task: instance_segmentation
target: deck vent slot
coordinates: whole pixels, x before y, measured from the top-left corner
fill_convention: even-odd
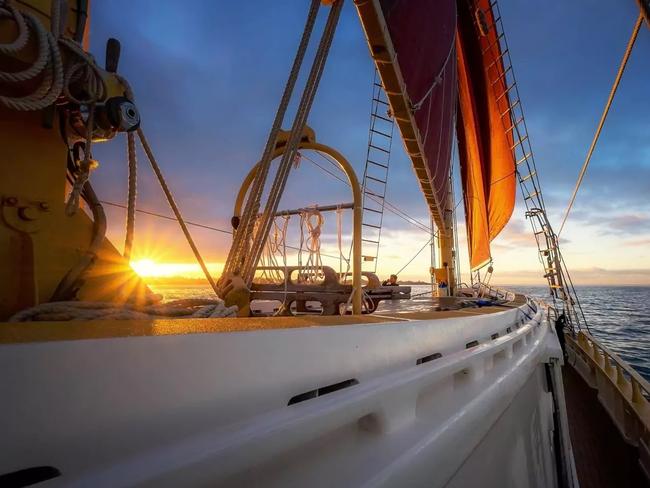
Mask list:
[[[420,358],[416,360],[416,365],[418,365],[438,359],[443,356],[442,355],[441,353],[433,353],[435,354],[428,355]]]
[[[61,472],[57,468],[50,466],[36,466],[12,472],[0,474],[0,486],[5,487],[24,487],[39,483],[61,476]]]
[[[495,340],[499,338],[499,333],[495,333],[491,335],[491,340]]]
[[[321,396],[340,390],[356,385],[360,382],[353,378],[344,381],[302,393],[293,397],[289,400],[288,405],[292,405],[298,403]]]
[[[466,344],[466,349],[469,349],[478,346],[479,344],[478,340],[474,340]]]

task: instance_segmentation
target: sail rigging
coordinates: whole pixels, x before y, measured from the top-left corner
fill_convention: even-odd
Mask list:
[[[356,4],[372,56],[375,61],[389,100],[392,113],[400,130],[403,142],[436,225],[445,233],[447,228],[445,216],[449,209],[448,178],[450,167],[454,117],[457,96],[455,39],[456,27],[456,0],[413,0],[406,2],[395,0],[373,0]]]
[[[457,41],[459,90],[459,106],[457,122],[457,129],[471,269],[477,269],[491,262],[490,243],[508,223],[514,209],[516,180],[512,132],[507,130],[511,117],[506,74],[502,63],[499,36],[494,25],[494,16],[489,0],[480,0],[476,3],[459,1]]]
[[[500,59],[500,48],[498,35],[493,27],[494,19],[489,1],[418,0],[407,2],[380,0],[357,5],[371,51],[385,86],[405,145],[434,220],[442,236],[454,233],[448,215],[451,211],[449,181],[454,123],[458,117],[456,125],[458,136],[470,254],[471,269],[475,269],[491,261],[490,243],[508,222],[514,208],[516,178],[513,151],[513,137],[506,129],[510,114],[506,77]],[[450,259],[442,259],[450,265]]]

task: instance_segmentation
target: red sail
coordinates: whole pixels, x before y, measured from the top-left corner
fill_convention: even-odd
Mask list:
[[[458,61],[459,105],[457,129],[471,268],[476,269],[491,261],[490,243],[506,225],[513,211],[515,199],[515,164],[512,150],[513,142],[512,133],[508,130],[511,123],[510,107],[499,41],[489,0],[479,0],[475,2],[459,1],[457,45]]]
[[[435,221],[439,228],[444,228],[443,218],[448,206],[448,183],[450,168],[454,114],[456,110],[457,91],[455,39],[456,29],[456,0],[371,0],[366,2],[356,2],[372,55],[376,62],[404,143]]]
[[[490,261],[490,242],[508,222],[514,208],[515,176],[511,134],[506,130],[510,120],[510,110],[498,36],[494,28],[494,20],[489,0],[458,0],[439,0],[365,0],[356,3],[372,55],[378,69],[406,148],[436,224],[444,233],[446,215],[449,211],[449,179],[454,117],[459,106],[457,129],[466,214],[471,266],[474,270]]]

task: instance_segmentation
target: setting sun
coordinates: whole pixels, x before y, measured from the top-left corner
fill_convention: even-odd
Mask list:
[[[130,262],[131,267],[140,277],[147,278],[203,278],[204,274],[198,264],[194,263],[180,263],[158,262],[150,258],[142,258]],[[217,274],[221,272],[223,265],[222,263],[208,263],[208,267],[211,273]]]
[[[146,277],[157,276],[160,270],[156,263],[150,259],[142,259],[130,262],[131,266],[136,273],[142,277]]]

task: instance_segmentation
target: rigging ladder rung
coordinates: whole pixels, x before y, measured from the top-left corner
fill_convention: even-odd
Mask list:
[[[380,199],[384,199],[385,198],[384,195],[381,195],[377,193],[371,191],[366,188],[364,191],[364,193]]]
[[[536,171],[532,171],[532,172],[525,176],[521,178],[520,177],[520,182],[524,182],[528,180],[536,175]]]
[[[391,139],[392,139],[392,135],[388,134],[374,128],[373,128],[369,130],[371,133],[378,134],[386,138]]]
[[[485,68],[485,70],[486,72],[490,70],[496,63],[502,60],[503,60],[504,56],[510,51],[507,49],[506,50],[502,52],[500,56],[499,56],[489,65]]]
[[[381,151],[388,154],[390,153],[390,151],[379,147],[372,144],[369,144],[369,148],[370,147],[377,150]]]
[[[526,134],[517,141],[511,148],[511,150],[515,149],[518,146],[522,144],[528,139],[528,135]]]
[[[518,97],[517,100],[510,105],[506,111],[501,114],[502,119],[506,114],[507,114],[510,112],[520,104],[520,100]]]
[[[482,55],[483,55],[489,51],[496,45],[497,45],[504,36],[506,34],[502,33],[497,36],[497,37],[489,46],[482,51]]]
[[[516,164],[517,166],[526,161],[530,158],[532,154],[530,153],[526,153],[522,158],[518,160]]]
[[[367,207],[364,207],[363,210],[366,211],[366,210],[369,211],[376,213],[382,214],[383,212],[380,210],[375,209]]]
[[[384,180],[379,179],[371,176],[370,175],[366,175],[365,178],[370,180],[378,182],[384,184],[386,184],[386,181]]]
[[[383,164],[375,161],[373,160],[368,159],[367,162],[377,166],[379,166],[387,170],[388,169],[388,165]]]
[[[377,229],[379,229],[382,227],[374,224],[371,224],[364,222],[363,221],[362,225],[365,226]]]
[[[386,122],[390,122],[392,125],[393,121],[393,120],[387,117],[382,116],[378,114],[374,114],[374,118],[375,117],[382,120]]]
[[[495,100],[497,103],[505,96],[507,96],[510,91],[516,86],[516,83],[513,82],[510,86],[506,85],[506,88],[502,94]]]
[[[506,130],[506,134],[508,133],[517,127],[523,120],[523,116],[521,117],[520,117]],[[503,118],[503,115],[502,116]]]

